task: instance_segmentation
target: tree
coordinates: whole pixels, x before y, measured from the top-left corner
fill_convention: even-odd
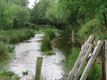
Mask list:
[[[29,10],[27,8],[20,6],[14,4],[14,5],[9,6],[8,9],[6,9],[4,13],[5,13],[5,17],[6,15],[7,17],[9,20],[9,21],[8,25],[13,25],[13,27],[22,27],[28,22],[30,14],[29,15]]]
[[[31,14],[32,22],[37,24],[40,23],[45,23],[46,19],[45,16],[47,9],[47,8],[49,5],[49,0],[40,0],[39,3],[35,4],[37,3],[35,3],[34,9],[33,9]]]
[[[23,7],[27,6],[28,2],[28,0],[5,0],[6,2],[12,4],[13,3],[20,6],[25,6]]]
[[[5,25],[6,21],[4,14],[4,12],[7,7],[7,5],[5,1],[4,0],[0,0],[0,26],[1,26]]]
[[[26,24],[29,19],[30,15],[29,11],[25,5],[21,5],[23,4],[27,4],[26,3],[27,0],[0,0],[0,27],[4,28],[14,26],[15,27],[19,27],[20,26],[21,27],[25,25],[23,24]],[[18,4],[14,1],[19,1],[19,4]]]

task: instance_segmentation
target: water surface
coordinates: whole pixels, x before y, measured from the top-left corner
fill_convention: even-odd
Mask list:
[[[53,55],[49,56],[43,55],[43,54],[40,50],[41,42],[42,38],[43,40],[44,34],[36,34],[38,35],[34,35],[36,36],[27,41],[22,43],[18,43],[20,44],[16,45],[15,50],[15,57],[14,57],[9,65],[9,69],[16,74],[18,74],[18,75],[21,79],[19,80],[33,80],[34,76],[35,76],[35,72],[36,64],[37,57],[43,57],[43,61],[41,73],[41,80],[61,80],[59,79],[63,78],[64,72],[64,70],[62,66],[62,61],[64,58],[64,57],[60,51],[56,49],[54,49],[52,50],[56,53]],[[28,75],[24,76],[23,73],[24,72],[28,72]]]

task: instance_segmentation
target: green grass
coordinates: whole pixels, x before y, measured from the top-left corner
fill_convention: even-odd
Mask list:
[[[0,41],[2,41],[6,43],[17,43],[25,40],[31,38],[29,37],[34,36],[34,31],[29,29],[23,29],[21,30],[1,30],[0,33]]]
[[[23,41],[28,39],[33,36],[34,36],[35,33],[34,30],[28,29],[20,29],[16,30],[12,29],[10,30],[0,30],[0,62],[4,62],[3,61],[8,59],[10,56],[10,52],[14,51],[12,49],[11,47],[10,49],[10,44],[15,44]]]
[[[3,65],[6,64],[11,57],[11,55],[14,55],[12,54],[11,54],[13,50],[10,46],[10,44],[15,44],[23,41],[28,39],[33,36],[34,36],[35,33],[34,30],[28,29],[19,29],[17,30],[11,29],[7,30],[0,30],[0,67],[3,68]],[[16,76],[18,75],[15,75],[11,72],[6,71],[2,70],[1,72],[0,70],[0,80],[18,80],[20,79]]]
[[[42,31],[46,34],[45,35],[42,41],[41,47],[41,51],[45,53],[46,55],[50,55],[53,54],[52,49],[51,42],[52,40],[55,36],[56,29],[51,29],[49,28]]]
[[[96,63],[95,63],[92,68],[88,76],[88,80],[103,80],[101,79],[102,77],[102,67],[101,66],[103,65]]]
[[[0,80],[19,80],[19,77],[16,77],[18,76],[13,73],[9,71],[3,69],[3,70],[0,71]],[[13,77],[13,78],[12,79],[12,77]]]
[[[11,48],[7,47],[9,46],[3,42],[0,42],[0,62],[9,58],[9,56],[8,58],[10,51],[11,53]]]
[[[80,50],[79,48],[73,48],[72,50],[72,54],[68,55],[70,56],[65,60],[65,65],[68,71],[72,70],[72,69],[79,54]],[[95,63],[92,68],[90,72],[89,73],[87,80],[101,80],[102,74],[101,64]]]
[[[80,37],[85,37],[89,35],[90,34],[95,33],[95,31],[98,32],[98,31],[101,27],[101,23],[99,19],[97,18],[95,18],[89,21],[83,25],[81,25],[83,26],[79,29],[78,34]]]
[[[61,34],[57,37],[56,42],[56,47],[62,51],[65,55],[66,56],[70,54],[72,49],[71,50],[72,46],[72,43],[70,34],[67,33],[69,32],[64,32],[66,31],[58,33]]]
[[[65,65],[68,71],[71,70],[74,65],[77,58],[79,54],[80,50],[79,48],[72,48],[72,54],[71,54],[67,57],[65,61]]]

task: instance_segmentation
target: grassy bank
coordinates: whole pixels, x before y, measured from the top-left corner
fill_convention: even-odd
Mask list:
[[[64,54],[66,58],[65,59],[64,64],[65,62],[65,66],[68,72],[73,69],[71,68],[73,67],[78,56],[80,51],[80,47],[78,45],[80,44],[78,44],[74,47],[73,45],[72,47],[72,42],[71,42],[69,34],[67,34],[61,33],[59,37],[57,37],[56,43],[56,47],[61,50]],[[101,73],[102,75],[101,68],[101,64],[98,64],[96,61],[90,72],[88,76],[87,80],[101,80],[101,75],[102,77]],[[78,38],[80,41],[82,40]]]
[[[0,71],[0,80],[20,80],[18,76],[11,72],[3,69]]]
[[[11,48],[7,47],[9,46],[7,45],[3,42],[0,42],[0,62],[9,58],[9,53],[11,52]]]
[[[12,57],[10,56],[15,54],[12,54],[13,48],[14,47],[9,46],[20,42],[21,42],[28,39],[33,36],[34,36],[35,33],[34,30],[28,29],[20,29],[16,30],[14,29],[11,29],[7,30],[0,30],[0,67],[4,68],[3,67],[3,65],[7,63],[7,61]],[[4,70],[0,69],[0,80],[18,80],[20,79],[16,76],[18,75],[16,75],[11,72],[6,71],[8,70]]]
[[[11,44],[20,42],[30,38],[30,37],[34,36],[34,31],[30,29],[24,29],[20,30],[1,30],[0,33],[0,41],[2,41],[6,43],[10,43],[8,44],[12,43]]]
[[[19,30],[15,30],[11,29],[13,30],[0,30],[0,62],[2,62],[4,60],[8,59],[9,56],[12,51],[12,47],[11,49],[10,44],[15,44],[23,41],[30,38],[30,37],[34,36],[34,30],[25,29]]]
[[[55,33],[57,30],[56,29],[52,29],[48,28],[48,29],[43,30],[44,34],[45,34],[43,39],[42,42],[41,47],[41,51],[45,53],[46,55],[50,55],[53,54],[52,49],[51,42],[54,37],[55,37]]]
[[[65,65],[68,71],[70,71],[74,65],[76,63],[74,63],[76,60],[79,54],[80,50],[81,49],[75,47],[72,49],[72,53],[67,57],[66,56]]]
[[[90,72],[89,73],[88,78],[87,76],[87,80],[101,80],[102,76],[102,73],[101,64],[99,64],[96,62],[95,62]],[[73,48],[72,50],[72,54],[68,55],[70,56],[65,60],[65,65],[69,72],[71,70],[74,65],[77,58],[79,54],[80,50],[79,48]]]

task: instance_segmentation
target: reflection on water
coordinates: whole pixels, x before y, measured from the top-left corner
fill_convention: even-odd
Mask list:
[[[9,65],[9,69],[13,72],[17,74],[18,74],[18,75],[21,79],[19,80],[33,80],[35,73],[36,61],[37,57],[43,57],[43,62],[41,74],[41,80],[59,80],[63,77],[64,73],[64,71],[61,63],[64,58],[64,57],[61,52],[56,49],[53,49],[53,50],[56,54],[49,56],[44,56],[40,50],[40,48],[41,42],[40,42],[44,36],[43,34],[37,34],[37,35],[26,42],[18,44],[17,46],[16,44],[15,51],[15,55],[16,53],[15,59],[14,57],[12,61]],[[24,77],[23,72],[28,72],[27,74],[29,75],[25,76]]]

